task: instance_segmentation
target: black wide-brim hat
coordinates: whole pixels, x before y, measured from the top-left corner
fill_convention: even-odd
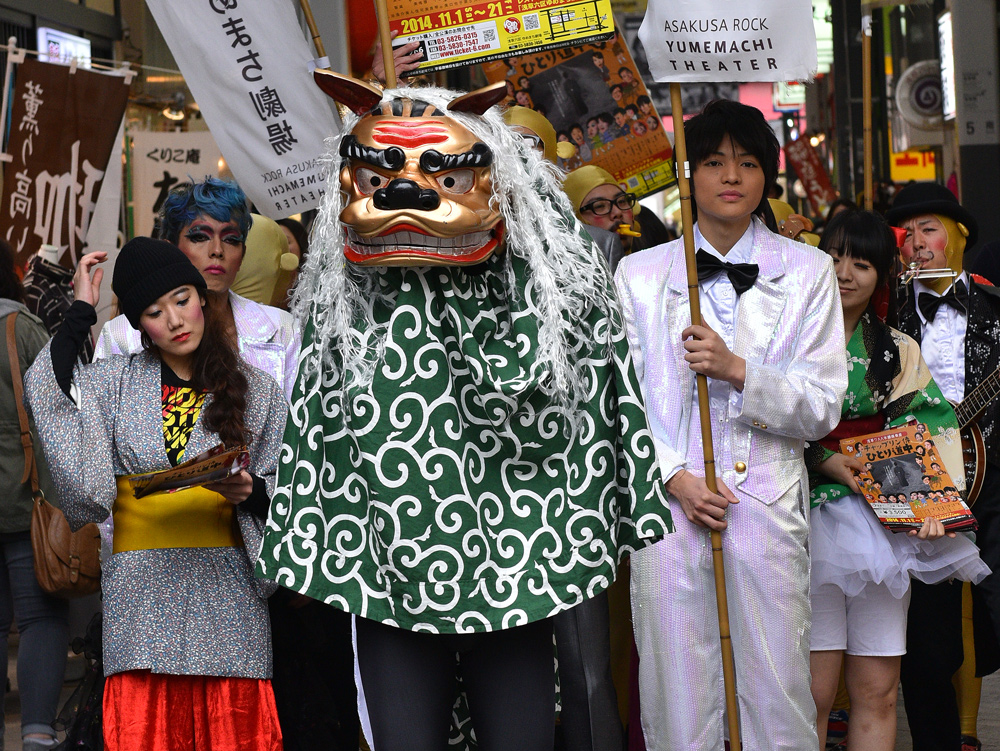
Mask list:
[[[892,206],[886,213],[885,218],[890,225],[898,227],[905,220],[914,216],[930,214],[943,215],[963,224],[969,232],[966,242],[966,250],[970,249],[975,243],[978,237],[978,225],[973,215],[961,205],[949,189],[935,182],[918,182],[906,186],[896,196]]]

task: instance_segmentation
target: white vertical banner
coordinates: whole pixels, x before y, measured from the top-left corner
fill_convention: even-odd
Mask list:
[[[325,97],[314,84],[310,68],[312,54],[297,21],[291,0],[147,0],[148,5],[234,176],[261,214],[277,219],[316,207],[325,189],[319,157],[324,153],[324,139],[338,132],[340,127]]]
[[[97,324],[92,329],[96,338],[105,322],[109,319],[113,296],[111,288],[112,269],[119,250],[119,230],[122,202],[122,164],[124,129],[124,118],[114,142],[91,219],[87,239],[87,252],[104,251],[108,253],[108,259],[104,265],[105,271],[101,285]]]
[[[638,34],[647,55],[649,67],[654,79],[659,82],[698,82],[805,81],[811,79],[818,69],[816,37],[810,0],[649,0],[644,20]]]
[[[221,152],[210,132],[149,132],[142,131],[129,133],[132,140],[132,157],[130,161],[132,172],[132,199],[134,230],[135,236],[152,236],[156,215],[171,190],[192,180],[199,181],[208,176],[219,176]]]

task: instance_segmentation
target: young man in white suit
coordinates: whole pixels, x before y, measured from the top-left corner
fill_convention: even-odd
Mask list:
[[[722,751],[725,707],[709,530],[722,530],[742,740],[746,751],[813,751],[818,747],[815,708],[810,690],[809,653],[810,618],[808,532],[808,484],[802,456],[804,441],[824,437],[838,424],[847,381],[838,287],[829,256],[770,232],[760,217],[778,170],[778,143],[759,110],[733,102],[716,100],[685,125],[698,222],[695,227],[704,326],[691,326],[682,240],[623,258],[616,280],[666,487],[684,515],[676,514],[677,533],[631,557],[632,595],[643,727],[648,751]],[[710,493],[706,485],[694,374],[708,376],[719,494]]]

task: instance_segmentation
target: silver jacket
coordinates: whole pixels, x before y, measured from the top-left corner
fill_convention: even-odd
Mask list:
[[[809,642],[811,620],[808,539],[808,484],[803,458],[804,441],[825,436],[837,425],[847,384],[843,318],[831,259],[813,248],[776,236],[754,219],[752,260],[760,267],[757,282],[739,298],[734,317],[733,352],[746,360],[745,387],[740,395],[726,382],[713,382],[713,392],[721,392],[711,419],[717,474],[740,502],[728,508],[722,540],[744,748],[774,751],[812,751],[817,745],[815,705],[810,691]],[[631,557],[631,587],[644,736],[649,751],[714,751],[723,747],[724,709],[720,648],[709,532],[675,513],[675,534]],[[615,277],[662,474],[667,479],[682,468],[704,476],[699,417],[693,408],[694,374],[683,357],[682,331],[691,324],[682,240],[623,258]]]

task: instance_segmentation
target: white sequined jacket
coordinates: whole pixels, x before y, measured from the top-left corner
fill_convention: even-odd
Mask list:
[[[724,453],[736,460],[734,467],[718,467],[728,485],[769,505],[797,482],[808,488],[802,456],[805,441],[824,437],[838,424],[847,382],[843,321],[836,280],[829,257],[821,251],[773,234],[756,218],[753,261],[760,267],[756,284],[742,295],[737,311],[734,353],[746,360],[746,375],[741,404],[730,402],[728,415],[720,416],[731,422],[732,445]],[[698,415],[691,412],[695,377],[684,358],[681,332],[691,324],[682,239],[628,256],[619,266],[615,279],[626,320],[635,368],[641,381],[661,472],[666,479],[682,468],[703,476],[703,466],[689,466],[686,456],[690,430],[698,430]]]

